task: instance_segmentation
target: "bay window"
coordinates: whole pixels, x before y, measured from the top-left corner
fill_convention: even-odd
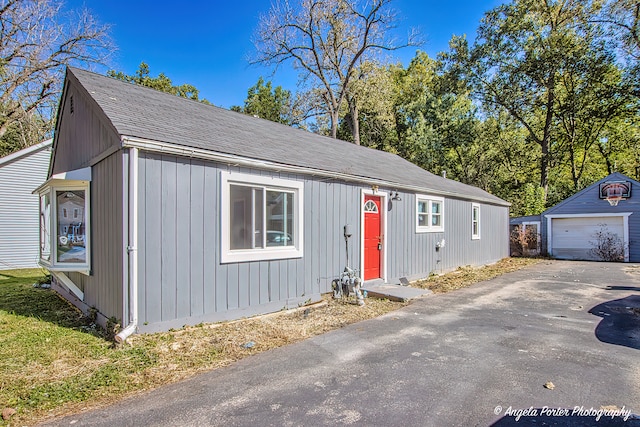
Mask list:
[[[90,272],[89,218],[89,194],[90,168],[83,170],[55,175],[33,193],[39,194],[40,202],[40,235],[39,242],[40,264],[54,271],[77,271],[86,273]],[[70,177],[86,179],[69,179]]]

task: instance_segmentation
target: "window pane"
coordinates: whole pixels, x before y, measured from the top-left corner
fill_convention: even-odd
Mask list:
[[[40,258],[46,261],[50,261],[50,254],[51,250],[50,243],[51,242],[50,227],[51,209],[50,202],[50,194],[47,193],[40,197]]]
[[[254,194],[254,237],[254,248],[263,248],[264,246],[263,238],[264,234],[263,215],[264,207],[263,194],[264,192],[262,188],[257,188],[253,190]]]
[[[57,217],[57,262],[64,263],[87,263],[85,240],[85,190],[74,190],[72,191],[56,191]],[[66,213],[72,209],[78,209],[79,215],[78,219],[67,218]]]
[[[472,237],[475,238],[479,238],[480,236],[479,228],[480,216],[480,207],[478,206],[473,206],[472,209]]]
[[[418,212],[421,213],[426,213],[427,211],[427,202],[423,201],[418,201]]]
[[[284,243],[287,245],[293,245],[293,241],[292,237],[294,234],[294,193],[286,193],[286,197],[287,203],[286,207],[287,215],[287,220],[285,230],[289,238],[287,242]]]
[[[431,213],[432,211],[431,220],[431,224],[433,227],[437,227],[441,226],[441,202],[433,201],[431,201]]]
[[[252,239],[251,235],[252,225],[252,188],[243,186],[230,185],[230,208],[231,210],[229,234],[230,232],[230,247],[232,250],[237,249],[250,249],[252,246]]]
[[[537,225],[531,224],[533,225],[525,225],[525,240],[527,249],[537,249],[538,243],[538,236]]]
[[[365,203],[364,208],[364,212],[369,212],[378,213],[378,207],[377,205],[374,201],[370,200],[369,200]]]
[[[267,246],[292,246],[294,234],[294,194],[292,193],[270,190],[266,192],[267,196],[266,212],[267,224]]]
[[[418,214],[418,225],[421,226],[428,226],[428,214]]]

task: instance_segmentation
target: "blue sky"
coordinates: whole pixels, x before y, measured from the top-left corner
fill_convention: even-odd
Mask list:
[[[67,7],[75,8],[84,4],[100,22],[112,25],[111,35],[118,48],[109,67],[130,74],[135,72],[142,61],[149,64],[152,77],[163,71],[175,84],[190,83],[200,90],[200,95],[216,105],[227,108],[244,103],[248,88],[254,85],[260,76],[295,93],[296,73],[284,67],[272,75],[272,70],[248,65],[247,58],[253,50],[251,39],[260,15],[267,12],[271,3],[267,0],[215,1],[119,0],[68,0]],[[418,27],[427,41],[421,49],[433,56],[446,49],[452,34],[465,34],[472,40],[483,13],[503,2],[498,0],[459,0],[455,1],[429,0],[395,0],[391,4],[401,18],[398,24],[398,38],[407,33],[409,27]],[[393,62],[400,62],[406,66],[414,56],[416,49],[409,48],[395,52]]]

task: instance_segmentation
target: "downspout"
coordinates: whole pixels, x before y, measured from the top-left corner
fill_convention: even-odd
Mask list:
[[[122,343],[137,330],[138,324],[138,253],[137,249],[138,231],[138,148],[133,147],[129,149],[129,158],[128,207],[129,211],[128,226],[128,244],[127,249],[129,265],[128,285],[125,289],[129,296],[129,322],[127,326],[115,336],[116,342]]]

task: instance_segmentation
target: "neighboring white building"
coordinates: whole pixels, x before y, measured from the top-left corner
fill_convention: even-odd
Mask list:
[[[51,151],[52,140],[48,140],[1,158],[0,160],[0,270],[23,268],[38,268],[39,248],[39,196],[32,193],[47,177]]]

